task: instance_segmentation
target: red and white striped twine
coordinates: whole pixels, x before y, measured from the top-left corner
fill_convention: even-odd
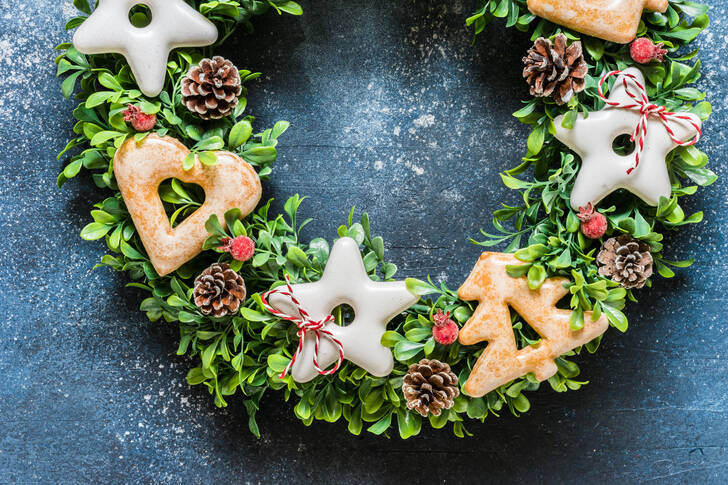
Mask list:
[[[303,351],[305,339],[309,331],[313,333],[315,340],[313,360],[314,366],[320,375],[331,375],[338,371],[344,360],[343,344],[329,331],[324,328],[327,324],[336,321],[331,314],[319,321],[311,320],[309,314],[302,308],[300,303],[294,296],[289,276],[286,275],[286,285],[269,291],[261,296],[262,303],[265,309],[272,314],[284,320],[295,323],[298,329],[299,344],[290,362],[280,376],[281,380],[286,377],[296,360]],[[322,336],[329,339],[337,348],[338,354],[338,360],[332,369],[325,370],[320,367],[318,361],[320,342]],[[271,306],[268,301],[269,297],[276,294],[289,298],[295,306],[298,316],[282,312]]]
[[[656,116],[660,119],[671,139],[679,146],[690,146],[698,143],[702,135],[701,126],[694,121],[691,117],[667,111],[666,107],[650,103],[645,87],[639,81],[635,75],[616,70],[605,74],[601,79],[598,86],[598,93],[607,105],[618,108],[638,110],[641,114],[640,120],[630,140],[637,143],[637,149],[635,159],[635,165],[628,170],[626,174],[630,174],[639,166],[641,155],[644,149],[649,117]],[[617,102],[611,101],[603,94],[603,85],[611,76],[624,74],[623,83],[626,94],[635,102],[624,104]],[[669,123],[676,120],[687,121],[694,127],[697,133],[693,139],[687,141],[683,141],[677,138]],[[638,90],[637,95],[632,92],[628,83],[628,79],[632,81]]]

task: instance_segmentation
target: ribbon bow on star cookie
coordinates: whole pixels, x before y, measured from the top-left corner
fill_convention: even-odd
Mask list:
[[[277,288],[269,291],[261,296],[263,307],[272,314],[282,319],[295,323],[298,329],[299,344],[290,362],[281,374],[280,379],[285,378],[303,350],[305,339],[308,333],[312,332],[315,339],[313,362],[315,368],[320,375],[331,375],[338,371],[344,360],[344,353],[343,344],[329,331],[324,328],[336,319],[331,315],[327,315],[324,319],[318,321],[310,319],[310,315],[302,308],[300,303],[294,296],[289,276],[285,275],[286,282],[285,289]],[[336,346],[338,353],[338,361],[330,370],[324,370],[318,365],[319,346],[321,337],[328,338]],[[295,308],[295,313],[291,315],[278,310],[269,304],[269,298],[276,294],[289,298]]]
[[[636,110],[641,113],[641,117],[630,139],[637,144],[634,166],[628,170],[626,174],[631,174],[639,165],[641,155],[644,149],[646,135],[650,116],[656,116],[662,123],[671,139],[679,146],[689,146],[697,144],[702,135],[701,126],[688,116],[668,111],[666,107],[650,103],[645,86],[632,74],[616,70],[605,74],[601,79],[598,85],[598,94],[607,105],[617,108]],[[609,78],[621,74],[623,75],[622,81],[626,94],[635,101],[631,103],[622,103],[608,100],[603,91],[603,86]],[[674,121],[687,121],[696,129],[696,135],[690,140],[684,141],[677,138],[674,131],[669,124]],[[637,90],[637,94],[631,91],[628,80],[632,83]]]

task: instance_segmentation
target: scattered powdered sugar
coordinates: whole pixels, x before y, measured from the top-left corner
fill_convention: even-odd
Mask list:
[[[413,121],[414,126],[420,128],[427,128],[433,126],[435,123],[435,116],[432,114],[427,114],[419,117]]]

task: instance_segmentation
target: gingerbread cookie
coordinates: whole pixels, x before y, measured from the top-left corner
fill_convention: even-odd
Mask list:
[[[218,37],[218,30],[212,22],[195,9],[182,0],[102,0],[91,15],[82,23],[73,38],[74,47],[82,53],[91,54],[116,53],[122,54],[127,60],[141,91],[149,97],[157,97],[164,87],[167,63],[171,49],[182,47],[207,46],[214,43]],[[137,5],[144,5],[149,8],[151,15],[151,23],[145,27],[134,27],[129,18],[129,11]]]
[[[280,288],[264,295],[264,306],[275,314],[297,324],[299,338],[304,339],[289,366],[295,382],[308,382],[320,374],[327,374],[338,369],[344,359],[351,361],[375,376],[386,377],[392,372],[394,361],[391,350],[380,343],[390,320],[416,303],[420,299],[407,289],[405,282],[376,282],[371,280],[365,268],[358,243],[348,236],[337,241],[333,247],[323,275],[318,282],[292,285],[289,292]],[[354,310],[356,318],[347,326],[339,326],[329,315],[339,304],[350,304]],[[324,324],[320,330],[315,330],[319,321]],[[325,371],[332,363],[336,365],[329,372]]]
[[[142,143],[136,143],[134,139],[127,140],[118,151],[114,159],[114,173],[123,198],[144,246],[156,271],[161,275],[171,273],[201,252],[203,244],[208,235],[204,224],[214,213],[224,225],[224,213],[231,208],[239,208],[244,216],[254,210],[262,195],[262,189],[259,177],[251,166],[235,154],[228,152],[216,152],[218,164],[207,166],[196,160],[193,168],[188,171],[183,170],[183,161],[190,152],[183,144],[173,138],[150,135]],[[159,184],[168,178],[176,178],[184,182],[198,184],[205,190],[206,200],[201,207],[176,227],[172,228],[158,193]]]
[[[665,12],[668,6],[668,0],[528,0],[527,4],[530,11],[534,14],[557,24],[562,25],[579,32],[606,40],[623,44],[630,43],[636,36],[643,10],[658,12]]]
[[[671,198],[672,187],[666,161],[668,154],[678,146],[691,144],[699,140],[702,124],[701,119],[695,114],[686,112],[677,114],[655,111],[661,108],[650,104],[645,89],[645,79],[640,69],[629,68],[620,74],[610,94],[604,109],[584,115],[579,114],[572,128],[564,128],[562,115],[554,120],[555,136],[581,157],[582,164],[570,197],[571,206],[575,211],[590,204],[595,205],[617,189],[625,189],[640,197],[647,205],[658,206],[660,197]],[[635,153],[624,155],[616,153],[613,148],[613,143],[619,136],[635,133],[635,127],[642,131],[643,141],[635,134]],[[651,109],[653,114],[645,118],[640,106]]]
[[[591,311],[584,314],[584,328],[577,331],[570,330],[571,311],[557,309],[555,304],[569,292],[563,285],[569,281],[563,278],[548,278],[538,290],[529,290],[526,277],[512,278],[506,273],[506,265],[523,264],[510,254],[486,252],[482,254],[471,275],[458,291],[458,296],[464,300],[478,300],[479,304],[473,315],[460,332],[459,340],[464,345],[472,345],[484,341],[489,343],[476,363],[464,386],[465,393],[473,397],[480,397],[532,371],[539,381],[544,381],[558,372],[554,359],[571,350],[587,343],[604,333],[610,324],[604,314],[596,321],[591,320]],[[518,350],[512,325],[510,306],[543,338],[537,344]]]

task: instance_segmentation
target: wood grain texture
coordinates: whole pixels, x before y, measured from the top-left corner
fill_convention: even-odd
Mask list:
[[[77,234],[90,221],[91,204],[105,197],[88,179],[71,180],[61,192],[53,187],[61,164],[54,159],[71,135],[73,102],[62,99],[55,75],[53,45],[69,39],[61,27],[73,12],[71,1],[7,0],[0,21],[0,75],[4,81],[0,110],[0,212],[2,281],[0,349],[0,483],[205,483],[234,480],[246,483],[667,483],[722,484],[728,482],[728,335],[726,325],[728,190],[723,179],[687,202],[686,213],[705,208],[705,223],[666,238],[666,255],[673,259],[696,256],[695,267],[640,293],[640,304],[629,306],[630,328],[626,336],[609,330],[597,355],[580,360],[585,389],[561,395],[547,390],[529,395],[533,409],[519,419],[507,415],[467,425],[476,438],[459,440],[445,430],[427,430],[411,440],[348,436],[345,424],[302,426],[279,394],[267,394],[259,418],[263,440],[249,436],[243,408],[235,398],[228,409],[217,410],[204,388],[189,388],[183,379],[191,363],[174,355],[179,333],[174,325],[148,322],[138,309],[143,293],[126,287],[125,276],[91,268],[104,253],[103,244],[80,241]],[[517,164],[526,151],[527,129],[510,116],[528,96],[519,61],[530,44],[527,36],[493,23],[473,47],[464,20],[475,6],[469,1],[320,0],[304,2],[305,18],[271,15],[257,22],[254,36],[235,35],[223,52],[242,67],[264,72],[262,79],[250,86],[249,109],[264,127],[284,118],[293,124],[281,142],[272,182],[264,183],[264,198],[275,196],[277,211],[292,192],[310,195],[302,214],[317,218],[304,235],[334,238],[351,205],[370,211],[374,232],[385,237],[388,255],[400,268],[399,276],[444,278],[453,289],[464,281],[482,250],[469,243],[502,202],[517,204],[518,197],[502,186],[497,172]],[[699,85],[709,92],[716,112],[701,143],[717,172],[725,176],[727,74],[725,70],[728,0],[713,0],[711,31],[699,40],[706,75]]]

